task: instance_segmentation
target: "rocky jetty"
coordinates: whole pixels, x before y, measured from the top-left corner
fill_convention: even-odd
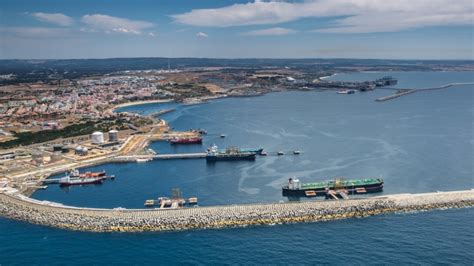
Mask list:
[[[35,200],[17,193],[0,193],[0,215],[10,218],[47,226],[80,231],[109,232],[171,231],[178,230],[235,227],[257,225],[291,223],[324,221],[349,218],[363,217],[386,213],[407,212],[438,209],[470,207],[474,206],[474,190],[417,194],[400,194],[381,197],[334,201],[313,201],[292,203],[258,204],[206,207],[166,210],[150,209],[103,209],[81,208],[66,206],[60,204]]]

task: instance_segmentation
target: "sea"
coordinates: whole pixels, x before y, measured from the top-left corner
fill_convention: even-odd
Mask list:
[[[376,98],[395,93],[397,88],[431,88],[449,83],[474,81],[474,72],[363,72],[332,75],[331,80],[357,81],[372,80],[388,75],[398,78],[397,86],[347,95],[338,94],[333,91],[292,91],[272,93],[257,97],[226,98],[195,105],[185,105],[174,103],[148,104],[124,107],[116,111],[148,114],[171,108],[176,110],[162,116],[175,130],[206,129],[203,145],[171,145],[167,142],[154,142],[149,147],[160,154],[202,152],[209,146],[252,148],[264,148],[269,154],[265,157],[257,157],[256,161],[241,161],[208,163],[203,159],[171,160],[157,160],[144,163],[112,163],[86,168],[80,171],[104,171],[117,177],[102,184],[64,189],[53,185],[32,195],[35,199],[53,201],[75,206],[107,208],[143,208],[144,200],[171,195],[174,188],[179,188],[184,197],[198,197],[199,206],[205,206],[287,201],[281,194],[281,188],[291,176],[306,182],[343,178],[384,178],[384,194],[462,190],[474,188],[474,85],[463,85],[441,90],[419,92],[384,102],[375,102]],[[208,264],[274,264],[278,265],[299,264],[449,264],[470,265],[474,264],[474,209],[464,209],[390,214],[365,218],[313,223],[159,233],[90,233],[61,230],[0,218],[0,265],[21,264],[154,264],[164,265],[187,264],[195,265]],[[285,152],[283,156],[275,155],[279,151]],[[302,153],[294,156],[295,149]]]

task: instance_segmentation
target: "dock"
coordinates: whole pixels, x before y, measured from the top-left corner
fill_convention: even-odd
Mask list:
[[[114,160],[114,161],[121,162],[125,162],[145,160],[163,160],[184,159],[199,159],[204,158],[206,157],[206,153],[180,153],[178,154],[166,154],[144,155],[135,155],[121,156],[117,156]]]

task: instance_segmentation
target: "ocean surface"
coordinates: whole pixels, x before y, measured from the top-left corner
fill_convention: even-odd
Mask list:
[[[162,109],[177,108],[174,112],[162,116],[176,129],[205,128],[208,132],[203,145],[173,146],[166,142],[154,142],[149,147],[161,153],[201,152],[214,143],[220,147],[263,148],[269,152],[268,157],[258,157],[255,162],[219,162],[211,164],[201,159],[109,164],[92,167],[83,170],[104,170],[118,177],[97,186],[72,187],[65,190],[53,185],[32,195],[37,199],[53,201],[76,206],[142,208],[146,199],[171,195],[172,188],[180,188],[185,197],[198,196],[200,206],[282,201],[281,186],[294,176],[305,182],[331,179],[335,177],[355,178],[366,177],[382,177],[385,181],[385,194],[408,193],[469,189],[474,187],[473,171],[474,153],[474,85],[466,85],[442,90],[416,93],[386,102],[375,102],[376,98],[394,93],[387,89],[349,95],[318,91],[274,93],[259,97],[222,99],[203,104],[184,106],[173,103],[130,106],[118,110],[148,114]],[[103,234],[71,232],[0,219],[0,264],[72,264],[95,263],[211,264],[313,264],[318,263],[341,264],[454,264],[473,265],[474,229],[473,225],[474,209],[462,209],[405,214],[395,214],[333,222],[164,233],[118,234]],[[389,74],[399,79],[398,88],[426,88],[454,82],[474,82],[474,72],[401,72],[379,73],[336,74],[331,80],[372,80]],[[276,151],[285,151],[285,156],[276,156]],[[301,150],[301,155],[292,155],[293,150]]]

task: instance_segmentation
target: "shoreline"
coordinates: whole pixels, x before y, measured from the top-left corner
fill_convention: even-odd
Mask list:
[[[383,214],[400,213],[458,208],[474,207],[474,189],[458,191],[411,194],[398,194],[350,200],[290,202],[267,204],[251,204],[174,209],[99,209],[68,206],[53,202],[36,200],[25,196],[12,189],[3,189],[0,193],[0,215],[12,219],[50,227],[76,231],[101,232],[156,232],[243,227],[249,226],[317,222],[366,217]]]
[[[110,110],[114,111],[117,109],[125,107],[133,106],[137,105],[141,105],[157,103],[167,103],[175,101],[172,99],[161,99],[159,100],[148,100],[138,101],[123,103],[113,106]]]

